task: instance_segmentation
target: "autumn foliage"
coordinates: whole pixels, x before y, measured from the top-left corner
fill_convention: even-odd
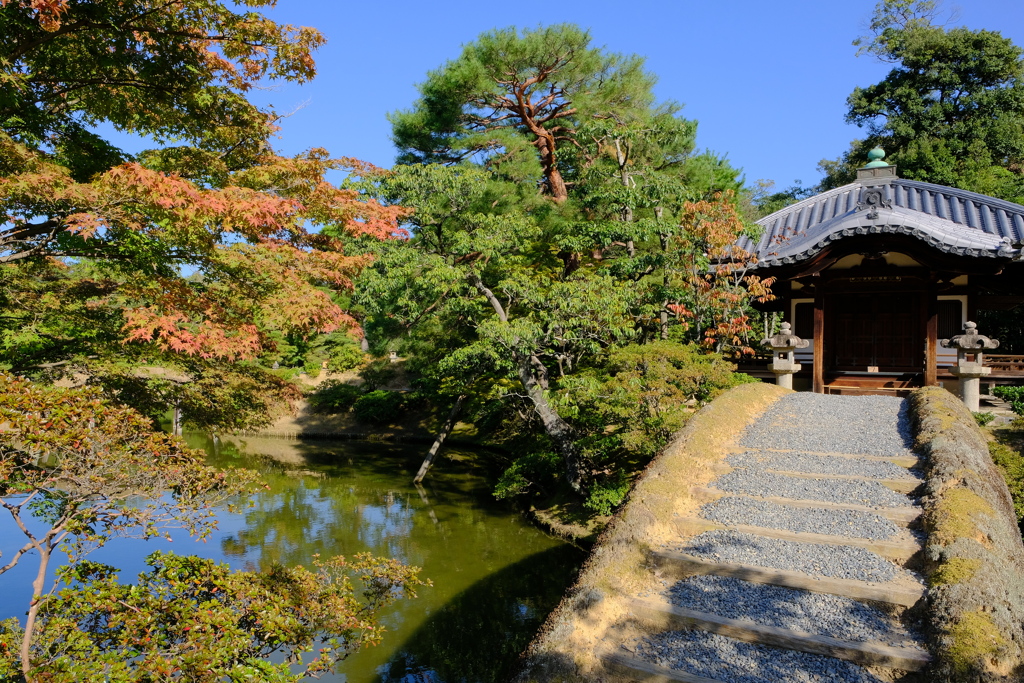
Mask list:
[[[313,53],[325,40],[316,29],[281,25],[251,9],[274,4],[268,0],[252,0],[237,7],[203,0],[105,0],[86,2],[0,0],[0,266],[9,273],[7,292],[0,292],[0,365],[18,372],[84,373],[106,387],[103,365],[123,355],[130,362],[173,366],[193,380],[200,380],[217,362],[231,364],[275,353],[281,338],[303,339],[340,330],[359,334],[357,322],[344,310],[344,298],[368,258],[345,253],[342,242],[356,238],[387,239],[401,235],[402,207],[384,205],[327,181],[330,172],[368,178],[383,172],[371,165],[314,148],[291,158],[276,154],[270,143],[279,118],[272,108],[255,106],[245,95],[256,85],[274,80],[305,82],[316,74]],[[62,285],[71,279],[94,284],[86,316],[103,327],[83,329],[64,318],[65,301],[45,310],[23,303],[43,282]],[[100,122],[150,143],[150,149],[130,155],[96,133]]]

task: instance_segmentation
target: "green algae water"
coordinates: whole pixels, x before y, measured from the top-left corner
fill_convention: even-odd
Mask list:
[[[352,555],[366,551],[422,567],[421,577],[432,580],[434,586],[420,588],[416,599],[399,601],[382,615],[387,631],[381,645],[361,651],[340,664],[336,674],[319,680],[350,683],[487,683],[502,680],[572,580],[584,553],[541,532],[510,508],[494,501],[478,455],[464,450],[448,449],[420,488],[411,483],[426,446],[255,438],[214,444],[206,437],[190,436],[190,445],[206,449],[213,466],[254,468],[261,473],[269,488],[252,497],[252,506],[237,513],[220,512],[218,531],[204,544],[180,534],[171,541],[116,540],[89,557],[121,568],[123,581],[146,569],[142,558],[158,549],[213,558],[239,569],[262,570],[275,563],[310,565],[311,556]],[[0,577],[0,618],[24,614],[35,558],[29,555],[17,569]],[[7,557],[17,539],[6,520],[0,520],[0,552]]]

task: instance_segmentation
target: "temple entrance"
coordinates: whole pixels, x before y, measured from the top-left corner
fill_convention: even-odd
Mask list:
[[[825,374],[856,373],[921,373],[924,365],[924,325],[921,294],[917,292],[835,293],[827,298],[825,318],[832,324],[826,324],[825,347]]]

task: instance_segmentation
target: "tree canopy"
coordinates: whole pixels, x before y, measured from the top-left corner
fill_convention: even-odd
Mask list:
[[[370,341],[396,343],[430,385],[460,407],[464,397],[481,422],[498,416],[487,410],[503,401],[546,436],[538,448],[509,469],[507,492],[528,490],[538,481],[528,462],[562,470],[563,480],[602,509],[622,495],[620,452],[597,458],[581,444],[600,419],[584,420],[570,397],[573,375],[607,365],[608,356],[618,347],[672,338],[672,343],[692,341],[717,349],[746,347],[751,298],[769,296],[765,285],[732,264],[715,274],[716,264],[738,260],[728,247],[749,228],[738,205],[739,173],[716,155],[695,151],[696,123],[681,117],[679,104],[654,102],[653,80],[640,57],[619,55],[591,46],[589,33],[571,24],[529,30],[505,29],[487,32],[464,47],[461,57],[430,73],[413,108],[391,116],[400,164],[365,187],[370,194],[410,208],[411,240],[377,245],[378,256],[358,282],[357,299],[365,308]]]
[[[930,0],[885,0],[878,4],[871,26],[873,36],[858,41],[863,50],[895,65],[885,79],[874,85],[855,89],[848,99],[847,121],[866,128],[869,135],[838,160],[822,162],[825,188],[841,185],[853,178],[855,168],[866,162],[866,151],[877,144],[887,151],[887,160],[899,167],[901,176],[965,189],[1021,203],[1024,197],[1024,51],[996,31],[936,26],[937,3]]]
[[[214,503],[245,490],[253,477],[211,468],[178,438],[154,431],[154,421],[175,405],[196,425],[212,429],[249,429],[271,419],[268,407],[297,397],[299,391],[259,361],[294,342],[359,327],[345,306],[353,280],[369,257],[344,253],[342,237],[380,240],[402,234],[396,220],[405,212],[328,183],[324,175],[338,168],[366,177],[380,172],[372,166],[314,149],[291,158],[276,154],[270,143],[279,116],[246,97],[253,87],[277,79],[304,81],[316,74],[312,53],[324,40],[317,30],[279,25],[256,11],[273,0],[228,4],[211,0],[32,0],[0,0],[0,371],[0,440],[0,505],[25,539],[12,556],[1,558],[0,575],[31,558],[38,562],[25,621],[0,623],[0,679],[140,681],[166,679],[293,681],[322,671],[380,635],[377,610],[418,583],[417,570],[388,560],[327,558],[314,570],[276,568],[267,574],[236,573],[196,558],[155,555],[135,586],[119,583],[116,569],[84,561],[84,553],[118,535],[152,537],[166,525],[181,525],[202,536],[214,524]],[[146,141],[152,149],[130,155],[100,134],[103,125]],[[300,673],[262,659],[278,652],[293,660],[316,646],[321,654]],[[48,574],[59,550],[67,553],[58,594]]]
[[[217,383],[287,400],[288,388],[251,363],[288,339],[357,328],[342,304],[354,276],[367,260],[344,252],[340,240],[318,231],[318,225],[336,225],[343,234],[388,238],[398,233],[399,206],[384,206],[326,182],[324,174],[336,168],[372,176],[374,167],[315,148],[290,159],[276,154],[270,144],[278,116],[272,109],[256,107],[245,94],[267,79],[308,80],[316,73],[312,53],[324,40],[317,30],[279,25],[251,9],[232,10],[222,3],[199,0],[0,3],[0,210],[0,264],[6,270],[0,298],[0,364],[12,370],[50,376],[83,373],[127,401],[136,396],[166,397],[158,414],[175,402],[188,406],[210,402],[186,395],[184,383],[137,373],[135,367],[154,363],[195,384],[215,374]],[[152,149],[131,156],[97,133],[99,123],[153,142]],[[223,416],[226,428],[259,423],[262,410]],[[148,386],[143,391],[125,391],[128,384]],[[254,0],[250,9],[270,3]]]
[[[572,172],[563,156],[563,149],[582,146],[580,126],[596,119],[628,117],[631,110],[644,111],[652,102],[653,77],[644,70],[641,57],[616,55],[591,46],[589,33],[571,24],[561,24],[520,31],[512,27],[484,33],[465,47],[461,56],[429,74],[427,81],[420,85],[421,98],[411,109],[391,115],[400,163],[448,163],[480,155],[495,164],[530,167],[539,161],[544,192],[558,203],[568,199],[566,175]],[[521,151],[528,145],[536,151],[535,160],[522,159]]]

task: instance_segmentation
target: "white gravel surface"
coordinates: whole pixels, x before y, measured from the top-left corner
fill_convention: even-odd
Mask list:
[[[867,512],[813,508],[802,508],[737,496],[726,496],[704,505],[699,513],[701,517],[727,525],[749,525],[796,532],[811,533],[876,540],[885,540],[895,537],[900,531],[900,527],[884,517]]]
[[[733,619],[745,619],[757,624],[780,627],[857,642],[874,641],[896,646],[914,646],[913,637],[893,618],[881,611],[849,598],[834,595],[808,592],[784,587],[753,583],[730,577],[695,576],[676,583],[667,592],[670,600],[680,606]]]
[[[911,506],[914,502],[907,496],[892,490],[880,483],[872,481],[806,478],[761,471],[753,467],[734,470],[718,478],[711,484],[722,491],[765,497],[779,497],[802,500],[808,500],[882,508]]]
[[[653,636],[636,646],[637,656],[659,665],[714,679],[726,683],[883,683],[880,679],[854,664],[833,658],[745,642],[702,631],[668,631]]]
[[[779,448],[818,452],[831,452],[893,456],[898,455],[912,455],[910,448],[912,443],[910,423],[905,402],[899,398],[883,396],[837,396],[801,392],[782,396],[743,436],[741,442],[745,447],[760,448]]]
[[[735,468],[755,468],[799,472],[811,474],[858,476],[882,479],[894,479],[922,481],[922,476],[906,468],[891,462],[864,459],[793,452],[763,451],[750,451],[729,456],[726,461]]]
[[[679,548],[680,552],[723,563],[733,563],[801,572],[809,575],[883,583],[893,580],[902,570],[891,562],[863,548],[818,544],[802,543],[725,530],[705,532],[689,540],[686,544]]]

